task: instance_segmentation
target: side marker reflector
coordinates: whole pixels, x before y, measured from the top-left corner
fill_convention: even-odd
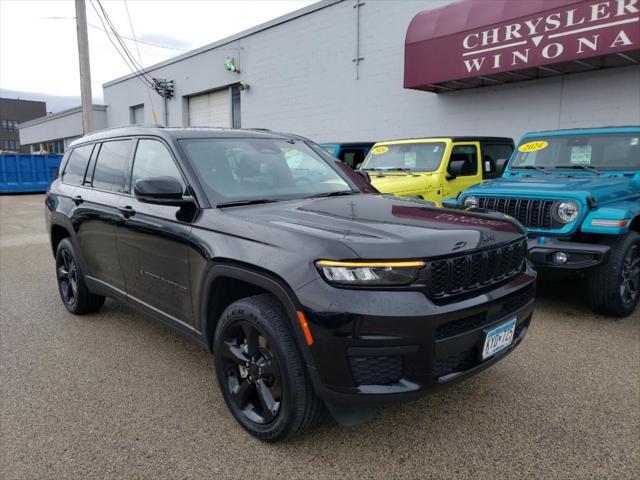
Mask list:
[[[314,340],[311,334],[308,324],[304,315],[302,311],[297,311],[297,316],[300,324],[304,333],[307,344],[310,346],[314,343]]]

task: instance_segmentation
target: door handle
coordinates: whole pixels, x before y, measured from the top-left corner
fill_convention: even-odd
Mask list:
[[[123,207],[118,207],[118,210],[123,214],[125,218],[127,218],[134,215],[136,212],[134,208],[128,205]]]
[[[73,201],[76,205],[80,205],[84,201],[81,195],[77,195],[72,198]]]

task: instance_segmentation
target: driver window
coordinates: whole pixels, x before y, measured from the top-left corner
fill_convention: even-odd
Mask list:
[[[448,172],[458,177],[461,176],[473,176],[478,174],[478,160],[477,149],[475,145],[455,145],[451,152]]]
[[[137,146],[134,161],[131,186],[133,186],[137,180],[149,177],[172,177],[179,181],[182,186],[184,191],[185,187],[185,183],[170,153],[164,144],[160,141],[147,139],[140,139]]]

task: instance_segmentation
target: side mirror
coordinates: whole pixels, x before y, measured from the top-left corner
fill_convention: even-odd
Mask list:
[[[363,170],[358,169],[354,171],[363,178],[367,183],[371,184],[371,180],[370,176],[368,172]]]
[[[360,169],[361,165],[362,167],[363,162],[360,162],[356,164],[354,168],[356,169]]]
[[[175,206],[181,206],[193,202],[192,198],[183,196],[183,186],[178,180],[172,177],[162,176],[164,177],[148,177],[137,180],[134,185],[134,195],[142,202],[162,205]]]
[[[454,174],[448,171],[445,177],[447,181],[453,180],[457,178],[457,175]]]

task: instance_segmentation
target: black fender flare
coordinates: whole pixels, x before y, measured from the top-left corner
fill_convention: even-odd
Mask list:
[[[306,366],[313,366],[312,356],[307,344],[304,333],[297,317],[297,311],[303,310],[292,289],[287,285],[285,281],[274,275],[243,265],[223,263],[215,263],[205,271],[201,292],[199,306],[199,312],[202,328],[202,333],[209,349],[213,352],[213,337],[218,319],[210,319],[207,315],[208,306],[212,290],[212,284],[218,277],[228,277],[255,285],[274,295],[284,307],[288,317],[292,332],[296,340]]]
[[[77,241],[76,232],[73,226],[69,220],[64,217],[58,216],[59,215],[53,216],[52,216],[49,228],[50,244],[52,240],[51,236],[54,226],[60,227],[65,229],[69,234],[70,241],[72,242],[76,254],[83,272],[87,273],[86,265],[82,253],[80,249]],[[56,252],[54,250],[53,254],[55,259]]]

